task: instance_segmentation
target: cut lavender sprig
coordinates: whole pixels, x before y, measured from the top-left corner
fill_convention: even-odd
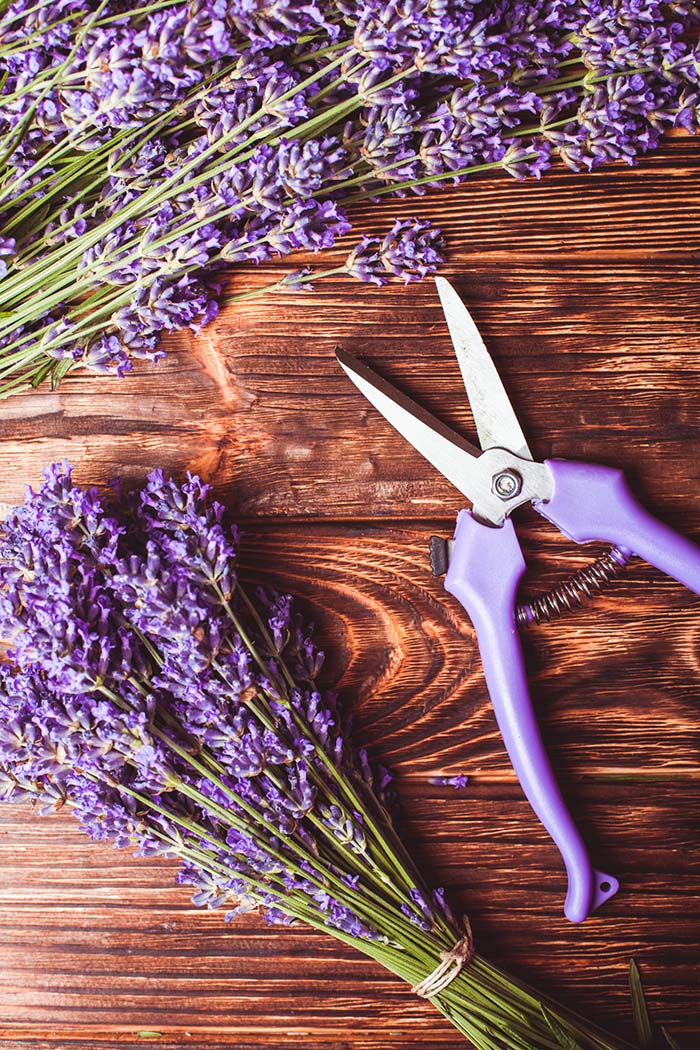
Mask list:
[[[383,236],[364,235],[347,256],[343,264],[326,270],[305,267],[290,272],[274,283],[246,292],[240,292],[229,297],[228,302],[237,302],[259,296],[271,291],[304,291],[312,288],[315,281],[331,276],[348,275],[362,282],[381,286],[393,281],[409,283],[433,274],[444,261],[444,242],[440,230],[424,220],[396,220],[389,231]]]
[[[47,468],[42,484],[3,522],[0,554],[0,632],[9,643],[9,662],[0,667],[0,795],[7,802],[31,801],[44,813],[67,806],[91,837],[137,853],[179,859],[178,881],[193,887],[195,904],[223,910],[227,919],[258,908],[271,924],[307,923],[359,949],[426,994],[478,1050],[553,1050],[552,1024],[583,1050],[629,1050],[629,1045],[595,1029],[472,954],[471,939],[450,909],[442,890],[429,890],[396,833],[387,804],[388,773],[372,766],[364,749],[355,747],[337,697],[316,681],[324,656],[291,598],[266,587],[243,589],[238,574],[238,533],[200,479],[191,475],[181,484],[154,470],[140,491],[127,497],[117,484],[110,496],[77,486],[66,463]],[[430,974],[457,946],[460,962],[447,986],[430,993]]]

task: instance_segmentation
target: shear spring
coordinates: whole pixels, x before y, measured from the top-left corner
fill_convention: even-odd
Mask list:
[[[516,612],[516,624],[521,628],[551,620],[579,606],[602,590],[618,575],[631,559],[633,555],[625,549],[615,546],[608,552],[574,574],[555,588],[518,606]]]

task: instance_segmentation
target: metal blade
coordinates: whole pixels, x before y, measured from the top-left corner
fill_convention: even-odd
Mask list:
[[[374,405],[404,438],[474,504],[484,495],[484,470],[478,466],[481,450],[468,442],[407,396],[403,394],[346,351],[336,348],[336,354],[340,365],[365,397]]]
[[[466,307],[450,283],[444,278],[436,277],[435,281],[467,392],[481,446],[484,450],[495,447],[508,449],[520,458],[532,460],[533,458],[495,365]]]

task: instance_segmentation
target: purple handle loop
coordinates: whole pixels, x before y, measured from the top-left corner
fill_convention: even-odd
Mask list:
[[[638,504],[629,488],[623,472],[614,468],[565,460],[544,461],[554,480],[554,490],[550,501],[535,503],[536,510],[577,543],[597,540],[609,542],[624,547],[696,593],[700,594],[700,547],[656,519]]]
[[[568,888],[564,911],[570,922],[581,922],[599,905],[614,895],[619,887],[617,880],[593,869],[584,843],[568,811],[549,763],[530,699],[521,646],[515,619],[516,593],[525,565],[519,544],[510,518],[499,529],[483,525],[468,511],[462,511],[458,518],[445,586],[463,605],[475,628],[488,689],[500,731],[518,779],[533,809],[559,849],[568,874]]]

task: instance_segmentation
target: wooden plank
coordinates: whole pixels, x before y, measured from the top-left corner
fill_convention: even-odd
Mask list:
[[[582,928],[573,928],[560,916],[564,885],[557,854],[513,782],[481,683],[471,628],[424,566],[424,533],[421,529],[269,526],[250,522],[244,548],[244,571],[300,593],[305,608],[320,619],[322,640],[333,655],[326,673],[356,710],[358,738],[397,770],[404,832],[426,871],[448,886],[496,959],[624,1031],[626,963],[633,953],[642,961],[658,1015],[686,1034],[696,1035],[697,955],[700,932],[700,849],[697,838],[697,690],[688,684],[697,650],[697,610],[676,585],[633,577],[650,574],[638,566],[584,614],[529,632],[534,646],[533,692],[550,691],[544,719],[550,750],[560,773],[568,770],[567,797],[593,845],[596,863],[622,877],[624,893]],[[361,1025],[360,1047],[398,1046],[417,1030],[425,1047],[455,1045],[449,1029],[368,962],[311,933],[268,932],[254,919],[226,928],[218,915],[189,911],[186,891],[171,885],[172,865],[139,860],[87,843],[63,815],[43,821],[15,807],[0,815],[0,867],[7,879],[0,893],[0,973],[6,1024],[0,1031],[10,1047],[38,1047],[56,1031],[65,1045],[87,1039],[91,1048],[132,1042],[135,1031],[160,1031],[171,1046],[191,1031],[195,1046],[307,1042],[341,1046],[349,1026]],[[649,627],[638,640],[630,619],[642,586],[652,629],[662,631],[651,649]],[[473,777],[466,791],[431,786],[431,776],[466,771]],[[532,536],[539,562],[564,544]],[[595,684],[588,694],[571,685],[583,675]],[[621,772],[635,783],[615,782]]]
[[[137,1031],[162,1031],[165,1045],[292,1045],[301,1039],[310,1044],[380,1048],[400,1045],[411,1036],[425,1047],[456,1046],[454,1033],[430,1008],[373,963],[313,931],[268,928],[249,916],[227,927],[220,914],[190,908],[187,890],[172,883],[174,864],[136,858],[89,843],[66,814],[40,819],[20,807],[6,807],[0,815],[0,861],[5,876],[0,891],[0,949],[3,1007],[0,1035],[4,1047],[39,1047],[59,1032],[62,1046],[86,1040],[91,1047],[137,1044]],[[640,959],[656,1018],[675,1026],[680,1034],[698,1034],[696,961],[700,916],[700,858],[688,853],[696,835],[693,813],[700,799],[700,786],[687,783],[656,785],[653,794],[632,803],[625,786],[587,787],[579,816],[598,827],[601,858],[620,876],[625,890],[602,913],[579,928],[566,923],[561,912],[564,884],[555,851],[542,832],[528,829],[526,806],[515,787],[474,784],[460,792],[399,779],[404,833],[434,881],[447,885],[457,906],[470,911],[482,949],[493,959],[622,1032],[630,1033],[625,970],[631,954]]]
[[[77,375],[68,378],[59,394],[22,395],[0,405],[0,501],[17,500],[25,479],[36,479],[44,462],[63,456],[79,461],[89,478],[102,481],[118,472],[137,479],[155,463],[178,472],[190,467],[211,476],[244,515],[353,517],[364,512],[370,501],[374,516],[436,516],[453,513],[459,499],[373,415],[338,371],[331,352],[336,342],[366,354],[455,425],[471,425],[436,296],[429,282],[406,293],[400,285],[378,290],[340,279],[328,279],[309,294],[268,296],[232,306],[197,338],[183,334],[165,338],[170,358],[154,367],[143,364],[125,380]],[[538,453],[607,458],[634,470],[641,491],[675,514],[683,510],[696,456],[700,334],[696,305],[700,235],[700,154],[695,140],[679,134],[637,168],[615,167],[586,177],[556,170],[540,183],[521,183],[497,174],[445,192],[356,208],[357,231],[383,229],[393,214],[417,214],[437,222],[446,231],[452,273],[481,326]],[[284,262],[275,267],[235,269],[229,293],[267,284],[288,267]],[[342,262],[342,252],[329,252],[328,262]],[[691,524],[699,528],[700,516],[691,508]]]
[[[219,493],[243,515],[259,517],[400,518],[451,518],[465,501],[369,406],[338,368],[332,349],[337,343],[370,357],[379,370],[453,425],[471,434],[472,420],[435,291],[428,282],[406,294],[404,288],[364,289],[359,303],[349,282],[336,280],[311,295],[256,300],[233,307],[185,350],[186,336],[166,362],[121,381],[80,376],[68,381],[64,393],[20,397],[5,404],[0,415],[0,501],[18,500],[25,480],[36,480],[45,462],[65,456],[81,463],[81,478],[100,482],[119,473],[135,480],[156,464],[177,472],[192,468],[215,481]],[[698,266],[618,264],[602,269],[598,263],[482,263],[478,271],[457,281],[482,328],[537,456],[572,456],[619,464],[629,470],[641,496],[688,531],[700,533],[700,469],[696,452],[700,428],[696,407],[700,393],[700,326],[697,313]]]
[[[530,260],[550,255],[601,260],[635,259],[643,264],[652,257],[674,263],[695,260],[700,216],[700,153],[696,140],[680,133],[666,140],[662,149],[643,158],[637,167],[621,165],[578,176],[559,166],[540,181],[518,182],[502,174],[476,177],[454,190],[431,192],[423,199],[409,196],[402,201],[384,202],[378,207],[364,203],[351,210],[358,225],[375,233],[387,230],[387,214],[409,217],[419,213],[443,229],[453,254],[467,270],[480,269],[486,257],[496,257],[499,261],[517,256]]]

